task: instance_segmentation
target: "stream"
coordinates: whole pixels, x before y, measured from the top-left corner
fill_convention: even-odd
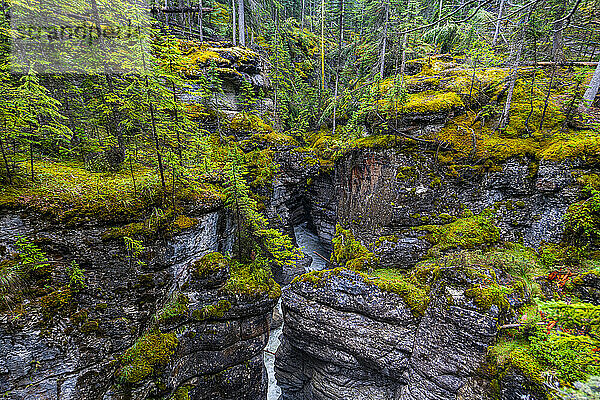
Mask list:
[[[294,232],[298,246],[302,249],[303,253],[312,257],[312,262],[308,268],[308,271],[313,271],[325,269],[327,265],[326,261],[313,253],[316,252],[328,259],[330,254],[326,246],[313,231],[309,229],[308,225],[306,222],[294,227]],[[267,400],[278,400],[281,395],[281,390],[275,378],[274,369],[275,353],[281,343],[280,338],[283,326],[281,326],[271,331],[266,349],[269,352],[264,352],[264,361],[268,375],[268,387]],[[276,306],[276,310],[281,314],[281,299]]]

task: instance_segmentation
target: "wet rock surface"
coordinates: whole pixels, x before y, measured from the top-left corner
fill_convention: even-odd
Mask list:
[[[576,161],[553,162],[549,161],[534,162],[526,158],[509,160],[486,172],[459,176],[435,160],[435,154],[409,152],[398,150],[357,149],[349,153],[337,162],[333,173],[317,175],[308,188],[310,215],[320,237],[327,241],[333,236],[336,223],[351,229],[355,236],[371,249],[380,260],[382,266],[397,267],[410,267],[423,257],[431,247],[418,228],[425,225],[443,225],[458,217],[467,209],[477,214],[486,209],[495,210],[495,223],[500,230],[500,239],[504,241],[522,242],[526,245],[536,247],[545,242],[558,242],[562,238],[564,215],[569,205],[579,199],[581,187],[574,178],[581,174],[594,172],[593,168]],[[377,246],[371,246],[381,238]]]
[[[283,393],[283,398],[289,400],[356,399],[483,399],[480,388],[485,378],[479,370],[485,364],[487,349],[496,337],[498,320],[504,318],[503,312],[494,304],[484,312],[464,292],[476,282],[462,270],[442,270],[432,286],[428,306],[422,315],[411,310],[399,295],[381,290],[354,272],[343,270],[341,272],[326,274],[318,284],[301,280],[292,284],[284,293],[282,300],[284,315],[283,343],[276,355],[276,376]]]
[[[15,240],[21,235],[32,238],[49,257],[52,270],[48,288],[36,288],[41,294],[30,294],[23,302],[25,313],[16,318],[4,311],[0,318],[0,390],[6,399],[33,400],[126,399],[167,398],[175,394],[187,394],[190,399],[262,399],[266,396],[267,382],[262,353],[268,339],[270,318],[276,299],[263,295],[252,297],[232,294],[222,289],[230,274],[226,266],[201,277],[194,274],[194,262],[207,253],[227,250],[227,216],[220,211],[197,216],[199,225],[168,240],[160,240],[146,246],[142,254],[133,260],[121,240],[102,240],[106,227],[96,226],[62,228],[16,213],[4,213],[0,219],[0,243],[6,256],[15,251]],[[155,335],[156,329],[178,345],[170,351],[160,348],[151,351],[167,353],[162,363],[154,365],[141,359],[141,364],[124,374],[123,354],[145,337]],[[68,277],[63,268],[74,260],[85,270],[85,287],[67,292]],[[49,295],[69,293],[62,303],[48,303]],[[172,307],[178,301],[183,308]]]

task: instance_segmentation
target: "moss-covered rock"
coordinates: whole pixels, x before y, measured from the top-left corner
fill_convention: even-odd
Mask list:
[[[442,251],[452,249],[469,249],[492,244],[498,241],[500,237],[499,230],[495,225],[493,210],[486,210],[477,215],[468,215],[458,219],[453,222],[443,225],[425,225],[418,228],[418,230],[429,232],[425,237],[433,246],[433,251]]]
[[[331,256],[331,261],[336,264],[345,265],[347,268],[359,271],[372,268],[376,265],[377,261],[375,255],[371,252],[361,243],[355,239],[353,234],[350,230],[344,229],[338,224],[336,228],[335,236],[332,240],[333,246],[333,252]]]
[[[134,345],[125,351],[120,360],[122,365],[116,374],[124,383],[133,384],[137,383],[148,377],[159,373],[161,368],[167,364],[174,353],[178,343],[178,339],[174,333],[170,333],[164,334],[158,331],[153,331],[139,338]]]

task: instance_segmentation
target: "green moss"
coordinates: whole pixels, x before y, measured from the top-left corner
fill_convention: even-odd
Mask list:
[[[189,298],[181,293],[173,299],[162,307],[156,314],[156,321],[160,323],[168,322],[174,319],[176,319],[187,314],[188,310]]]
[[[222,255],[221,253],[217,252],[213,252],[205,255],[196,261],[192,265],[192,270],[193,276],[199,279],[203,279],[211,275],[220,270],[227,268],[229,264],[229,260]]]
[[[357,139],[352,142],[352,147],[359,149],[363,148],[367,149],[372,148],[392,148],[397,146],[404,141],[403,139],[394,135],[372,135],[366,137]]]
[[[494,213],[490,210],[485,210],[478,215],[460,218],[453,222],[443,225],[431,225],[421,226],[416,229],[429,232],[424,238],[434,245],[432,251],[441,251],[458,248],[468,249],[483,245],[487,245],[499,241],[499,230],[494,224]]]
[[[558,161],[570,158],[581,158],[590,161],[597,161],[600,153],[600,138],[595,132],[591,131],[574,132],[570,131],[554,136],[548,147],[544,149],[541,155],[544,159]]]
[[[153,239],[160,236],[165,237],[169,237],[191,228],[197,226],[199,220],[179,214],[175,216],[175,212],[171,209],[164,210],[160,209],[155,209],[150,216],[142,222],[131,223],[121,227],[111,228],[102,233],[103,240],[121,240],[125,237],[134,238],[140,238],[140,237]]]
[[[375,270],[369,279],[364,275],[365,281],[375,285],[381,290],[399,295],[412,311],[415,315],[419,316],[423,315],[430,301],[429,292],[429,287],[423,284],[422,280],[418,279],[418,274],[404,274],[395,270],[385,269],[383,270]],[[376,279],[371,279],[373,276]]]
[[[257,297],[266,295],[274,300],[281,296],[281,287],[273,280],[268,261],[259,257],[251,263],[242,263],[232,260],[230,266],[230,277],[224,287],[225,291],[233,294],[251,297]]]
[[[353,269],[358,271],[371,268],[377,263],[376,257],[361,243],[355,239],[353,233],[349,230],[343,229],[339,223],[336,227],[335,237],[332,239],[333,247],[333,252],[331,256],[331,261],[338,264],[345,265],[348,269]]]
[[[164,195],[159,178],[154,170],[140,166],[134,166],[135,187],[128,170],[104,173],[88,171],[83,164],[74,162],[57,162],[46,160],[35,162],[36,182],[23,182],[10,186],[0,186],[0,206],[13,209],[25,209],[38,213],[51,221],[67,225],[77,225],[92,221],[112,223],[127,223],[133,221],[139,221],[152,214],[153,209],[162,207]],[[213,187],[200,183],[192,187],[175,186],[175,197],[177,204],[186,204],[195,203],[213,207],[221,204],[220,196]],[[169,193],[169,198],[174,197]]]
[[[591,375],[596,375],[600,374],[600,356],[598,353],[600,342],[588,336],[571,335],[562,333],[549,333],[542,329],[538,329],[535,335],[530,337],[531,347],[532,353],[539,359],[544,361],[555,371],[556,375],[563,384],[567,384],[578,381],[585,381]]]
[[[173,231],[177,233],[197,226],[199,221],[195,218],[191,218],[184,215],[178,215],[174,220],[172,224],[173,230]]]
[[[589,198],[570,205],[565,215],[565,233],[572,241],[580,243],[590,242],[594,243],[600,241],[600,191],[592,190]]]
[[[95,307],[96,311],[104,311],[108,308],[108,304],[103,302],[104,303],[98,303]]]
[[[80,327],[80,331],[85,334],[90,334],[99,331],[99,321],[97,320],[91,320],[86,322]]]
[[[583,174],[576,177],[577,181],[581,186],[585,188],[589,191],[594,190],[600,190],[600,175],[598,174]]]
[[[494,358],[497,366],[503,369],[508,369],[508,367],[514,367],[526,377],[535,385],[544,386],[545,380],[542,375],[545,369],[532,353],[529,343],[525,340],[517,340],[505,338],[501,338],[489,351],[490,355]]]
[[[460,96],[454,92],[446,92],[426,91],[409,95],[408,100],[402,107],[402,111],[408,113],[419,113],[423,114],[444,112],[448,112],[453,109],[464,108],[464,104]]]
[[[583,303],[579,302],[567,303],[563,301],[552,301],[548,302],[540,302],[539,307],[541,311],[545,314],[546,318],[556,322],[564,332],[579,332],[584,331],[588,335],[595,338],[600,338],[600,307],[589,303]],[[600,341],[596,344],[600,345]]]
[[[272,125],[264,120],[259,116],[255,114],[246,112],[240,112],[231,120],[230,125],[230,129],[235,131],[248,132],[268,133],[272,133],[273,129]]]
[[[383,291],[398,294],[411,310],[415,316],[423,315],[430,300],[428,295],[429,287],[423,283],[424,281],[423,276],[418,273],[413,273],[407,274],[391,269],[376,270],[369,274],[353,271],[367,284],[372,285]],[[329,270],[313,271],[295,278],[291,283],[306,282],[316,286],[324,285],[331,278],[337,276],[343,271],[347,270],[347,268],[340,267]],[[433,273],[429,269],[425,275],[431,276]]]
[[[87,310],[83,309],[85,310],[80,310],[74,313],[70,318],[72,323],[77,324],[75,325],[80,325],[86,322],[88,318],[88,314]]]
[[[189,394],[189,390],[193,387],[190,385],[186,385],[179,387],[168,400],[190,400]]]
[[[399,237],[396,235],[390,235],[388,236],[384,236],[380,237],[374,242],[373,247],[373,248],[377,248],[387,242],[390,243],[396,243],[399,241]]]
[[[126,350],[124,354],[120,358],[122,366],[117,372],[117,375],[123,382],[132,384],[137,383],[145,378],[158,373],[162,367],[168,363],[178,344],[178,339],[174,333],[164,334],[158,331],[153,331],[139,338],[133,346]]]
[[[72,293],[70,287],[63,287],[63,288],[56,290],[45,296],[40,299],[40,303],[43,314],[45,318],[51,318],[58,312],[65,309],[70,303],[72,298]]]
[[[600,371],[600,356],[597,351],[600,342],[592,336],[581,333],[582,324],[596,326],[600,320],[600,314],[594,306],[581,304],[577,305],[568,304],[563,302],[539,303],[523,308],[519,320],[522,326],[519,331],[500,338],[496,344],[490,349],[490,354],[499,368],[505,370],[509,365],[521,371],[537,389],[544,388],[545,381],[544,376],[549,374],[559,379],[561,385],[569,386],[576,381],[584,381],[591,375],[598,375]],[[553,323],[545,328],[537,324],[542,318],[545,323]],[[548,394],[546,390],[540,390],[540,393]],[[575,336],[568,332],[579,332]],[[572,331],[576,327],[579,331]],[[595,322],[589,319],[590,315]]]
[[[465,296],[473,299],[474,302],[481,311],[488,311],[492,305],[496,305],[500,310],[508,310],[510,306],[507,295],[511,293],[512,289],[498,285],[498,284],[493,283],[489,285],[476,285],[465,291]]]
[[[440,187],[442,183],[442,182],[440,177],[436,177],[430,182],[429,187],[434,188]]]
[[[192,313],[193,318],[198,321],[203,321],[209,319],[222,318],[227,311],[231,308],[231,303],[226,300],[219,300],[216,304],[203,306],[202,308],[194,310]]]

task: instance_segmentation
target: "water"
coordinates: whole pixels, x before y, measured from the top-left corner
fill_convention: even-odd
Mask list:
[[[308,229],[308,225],[306,222],[294,227],[294,231],[298,245],[304,253],[312,257],[313,259],[312,263],[307,270],[312,271],[327,269],[327,262],[322,258],[315,254],[315,252],[328,259],[329,259],[330,253],[327,249],[327,247],[314,232]]]
[[[275,329],[270,332],[269,340],[264,353],[264,362],[267,370],[268,378],[268,387],[267,400],[278,400],[281,394],[281,390],[276,381],[274,371],[274,364],[275,358],[274,354],[277,350],[280,344],[280,337],[282,330],[282,325],[279,328]],[[281,313],[281,299],[276,307]]]
[[[307,269],[310,271],[321,270],[327,268],[327,262],[322,258],[313,253],[316,252],[324,257],[328,259],[330,255],[326,245],[322,242],[316,234],[309,229],[307,222],[294,227],[294,231],[298,245],[306,255],[310,255],[313,259],[311,264]],[[268,387],[267,400],[278,400],[281,395],[281,390],[275,378],[274,369],[275,353],[281,343],[280,338],[283,326],[271,331],[268,344],[264,353],[264,362],[267,370],[268,378]],[[277,310],[281,313],[281,299],[276,306]]]

